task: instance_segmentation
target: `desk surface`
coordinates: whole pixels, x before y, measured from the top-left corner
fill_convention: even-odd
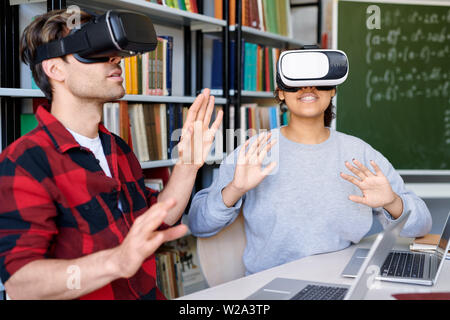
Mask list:
[[[179,299],[200,300],[242,300],[270,281],[277,277],[341,284],[346,284],[351,285],[355,279],[345,278],[339,276],[357,248],[369,248],[377,235],[374,235],[363,239],[360,243],[351,246],[343,250],[335,252],[307,257],[248,276],[235,280],[188,295],[179,298]],[[365,299],[377,300],[380,299],[394,299],[391,294],[398,293],[412,293],[437,292],[450,291],[450,260],[445,260],[437,282],[434,286],[428,286],[404,284],[382,281],[376,281],[376,289],[371,289],[367,294]],[[409,250],[409,244],[414,240],[409,238],[399,238],[395,248],[401,250]]]

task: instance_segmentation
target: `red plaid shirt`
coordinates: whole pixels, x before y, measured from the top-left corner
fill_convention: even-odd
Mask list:
[[[127,144],[119,137],[110,133],[103,125],[99,125],[99,133],[112,178],[106,176],[91,151],[80,146],[62,124],[43,107],[39,107],[36,113],[38,127],[9,146],[0,156],[0,277],[4,284],[18,269],[35,260],[48,258],[57,259],[73,259],[118,246],[123,241],[135,219],[157,201],[157,192],[145,187],[143,174],[139,162]],[[153,254],[143,264],[136,274],[128,279],[119,279],[81,298],[84,299],[165,299],[156,286],[156,266]],[[122,205],[122,212],[118,208],[119,198]]]

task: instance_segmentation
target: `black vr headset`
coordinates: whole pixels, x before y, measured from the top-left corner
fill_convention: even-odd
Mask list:
[[[61,39],[52,41],[38,46],[33,64],[38,64],[44,60],[71,54],[79,61],[83,63],[88,63],[107,62],[111,56],[129,57],[141,53],[152,51],[157,47],[157,36],[150,18],[142,14],[121,10],[111,10],[100,16],[95,16],[88,22],[82,25],[80,29],[73,29],[68,36]]]
[[[337,50],[319,49],[315,46],[305,46],[305,49],[284,51],[280,55],[277,66],[277,72],[276,79],[278,87],[283,91],[294,92],[298,91],[301,87],[314,86],[319,90],[331,90],[346,80],[348,73],[348,60],[346,55],[343,51]]]

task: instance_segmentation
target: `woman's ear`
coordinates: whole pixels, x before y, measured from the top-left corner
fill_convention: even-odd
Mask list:
[[[332,91],[331,98],[334,98],[336,94],[336,88],[333,88]]]
[[[278,90],[278,98],[282,101],[286,100],[285,99],[284,92],[282,90]]]

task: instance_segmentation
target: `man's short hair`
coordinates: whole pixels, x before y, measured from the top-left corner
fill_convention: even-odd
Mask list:
[[[49,80],[42,67],[42,63],[35,64],[33,63],[36,53],[37,47],[42,44],[66,37],[70,31],[67,22],[73,20],[73,12],[70,12],[65,9],[60,10],[54,10],[35,17],[31,23],[26,27],[22,35],[20,43],[20,55],[23,62],[29,65],[36,84],[43,92],[48,100],[52,101],[52,88]],[[88,21],[93,17],[89,14],[80,10],[80,22],[83,23]],[[65,61],[65,56],[61,58]]]

